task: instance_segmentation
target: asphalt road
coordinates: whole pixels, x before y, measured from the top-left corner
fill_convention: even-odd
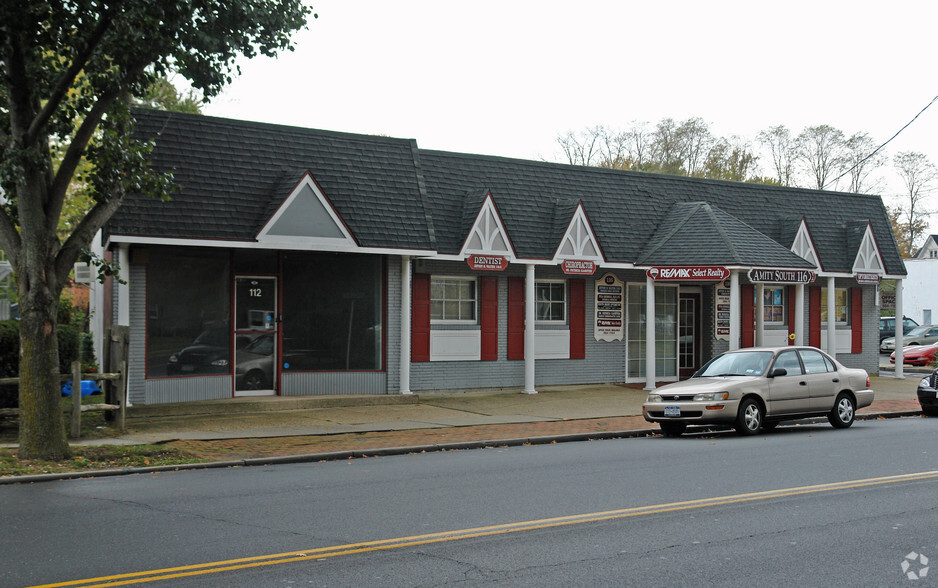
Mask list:
[[[842,432],[823,424],[780,427],[777,431],[745,439],[731,434],[688,435],[680,439],[646,438],[422,454],[321,463],[150,474],[0,487],[0,586],[23,586],[75,581],[74,586],[134,584],[149,580],[153,586],[415,586],[464,585],[561,586],[592,585],[794,585],[935,585],[938,571],[913,582],[905,574],[922,574],[925,558],[938,558],[938,419],[906,418],[858,422]]]

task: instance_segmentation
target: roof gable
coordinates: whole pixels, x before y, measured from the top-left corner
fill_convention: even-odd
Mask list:
[[[820,268],[820,264],[815,246],[806,222],[803,217],[791,246],[791,251],[797,255],[810,263],[816,268]]]
[[[353,250],[358,248],[358,244],[340,215],[325,195],[311,174],[307,171],[288,196],[283,201],[257,234],[258,242],[268,246],[307,246],[311,249],[344,250]]]
[[[554,256],[553,261],[557,262],[567,259],[589,260],[599,263],[604,261],[602,252],[585,211],[582,202],[578,202]]]
[[[491,192],[487,192],[466,237],[459,256],[467,257],[471,254],[480,253],[495,255],[502,255],[510,260],[514,258],[514,250],[500,214],[494,202]]]
[[[885,271],[880,251],[871,227],[868,222],[863,229],[862,236],[852,268],[853,274],[858,272],[883,274]]]

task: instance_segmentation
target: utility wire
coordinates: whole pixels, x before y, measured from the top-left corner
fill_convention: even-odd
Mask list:
[[[938,95],[936,95],[927,105],[906,124],[895,133],[895,134],[869,154],[836,178],[825,184],[825,188],[832,183],[836,183],[840,179],[854,170],[877,153],[893,140],[910,125],[933,104],[938,100]]]

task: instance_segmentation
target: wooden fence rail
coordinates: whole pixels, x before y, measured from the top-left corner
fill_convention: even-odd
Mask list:
[[[63,411],[71,412],[71,422],[70,433],[73,438],[80,438],[80,423],[81,413],[91,411],[115,411],[115,425],[121,432],[125,432],[126,388],[126,361],[121,361],[121,371],[113,373],[80,373],[80,362],[76,361],[71,363],[71,374],[59,374],[59,382],[72,381],[72,398],[71,409],[63,407]],[[98,381],[115,382],[117,404],[111,404],[105,403],[82,405],[81,400],[81,388],[80,381]],[[20,378],[0,378],[0,385],[19,385]],[[15,408],[0,409],[0,416],[14,416],[19,414],[19,410]]]

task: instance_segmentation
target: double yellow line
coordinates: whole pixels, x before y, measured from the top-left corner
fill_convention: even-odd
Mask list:
[[[916,473],[774,490],[615,510],[450,531],[273,554],[108,576],[42,585],[33,588],[73,587],[111,587],[234,571],[289,563],[320,560],[333,557],[474,538],[616,519],[780,498],[895,483],[938,478],[938,471]]]

